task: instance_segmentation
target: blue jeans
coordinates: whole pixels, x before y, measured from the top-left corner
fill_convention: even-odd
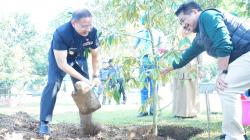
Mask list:
[[[250,89],[248,89],[245,93],[246,96],[249,97],[250,97]]]
[[[48,74],[48,80],[47,84],[44,89],[41,97],[40,108],[40,121],[51,121],[56,100],[57,94],[60,89],[61,85],[63,79],[66,74],[61,70],[58,68],[56,64],[51,64],[49,65]],[[79,66],[75,64],[74,66],[73,64],[73,68],[81,74],[86,78],[89,79],[89,77],[88,73],[82,71],[80,67]],[[77,82],[78,80],[72,77],[71,78],[73,84]]]
[[[144,82],[145,85],[147,85],[149,85],[149,88],[148,88],[145,86],[144,86],[142,90],[141,91],[141,104],[144,105],[148,98],[153,95],[153,80],[149,77],[147,77]],[[153,105],[150,105],[150,112],[153,113]],[[150,88],[150,95],[148,94],[149,90]]]

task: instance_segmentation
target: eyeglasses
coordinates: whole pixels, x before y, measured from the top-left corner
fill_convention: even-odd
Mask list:
[[[78,23],[77,24],[78,28],[83,29],[90,30],[94,27],[91,25],[82,25]]]

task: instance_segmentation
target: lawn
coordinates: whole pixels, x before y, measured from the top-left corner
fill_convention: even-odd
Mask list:
[[[105,105],[100,109],[94,113],[94,120],[102,124],[107,125],[121,126],[142,125],[152,125],[153,116],[149,116],[141,118],[136,117],[138,111],[139,105],[135,104],[119,105],[113,104],[111,105]],[[196,118],[186,119],[174,118],[171,112],[171,107],[168,107],[162,111],[159,115],[158,120],[159,125],[172,125],[184,127],[195,127],[203,129],[204,131],[203,133],[198,135],[191,139],[195,140],[206,139],[208,138],[207,127],[207,119],[206,112],[203,110]],[[63,96],[58,97],[54,112],[53,121],[54,124],[63,122],[64,123],[72,123],[76,124],[79,123],[78,109],[76,107],[71,97],[67,95]],[[20,111],[27,113],[33,117],[38,120],[39,118],[39,105],[40,97],[30,97],[26,97],[20,98],[19,104],[15,106],[11,106],[1,105],[0,108],[0,112],[3,114],[13,114]],[[221,134],[221,122],[222,116],[220,112],[216,114],[211,114],[211,137],[213,138]],[[246,126],[247,135],[250,137],[250,128]]]

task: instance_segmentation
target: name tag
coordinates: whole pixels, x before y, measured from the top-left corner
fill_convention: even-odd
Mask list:
[[[88,41],[84,43],[83,43],[82,47],[83,45],[83,47],[88,46],[93,44],[93,41]]]

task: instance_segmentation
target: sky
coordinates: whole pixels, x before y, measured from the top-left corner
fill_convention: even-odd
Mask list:
[[[89,8],[86,5],[88,0],[0,0],[0,19],[6,17],[15,12],[26,13],[30,14],[30,18],[32,23],[34,23],[38,31],[45,31],[47,28],[49,21],[53,19],[56,15],[62,11],[67,8],[77,9],[78,8]]]

